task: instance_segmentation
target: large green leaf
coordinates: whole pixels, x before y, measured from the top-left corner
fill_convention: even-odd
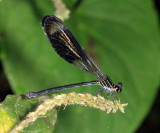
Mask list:
[[[63,111],[59,111],[58,116],[58,120],[55,126],[55,132],[66,132],[70,133],[75,132],[128,132],[134,132],[148,112],[151,106],[157,91],[159,76],[159,52],[159,47],[160,43],[158,25],[156,14],[152,2],[148,0],[126,0],[122,1],[114,0],[87,0],[81,2],[77,9],[73,10],[74,0],[70,4],[67,0],[67,7],[71,7],[71,15],[69,20],[65,21],[66,24],[83,47],[90,53],[101,68],[103,72],[110,76],[115,83],[121,81],[123,84],[123,91],[119,96],[122,102],[128,102],[128,106],[125,114],[120,113],[107,115],[103,112],[98,111],[87,107],[79,107],[81,106],[68,107]],[[23,94],[30,91],[36,91],[55,86],[78,82],[93,80],[95,78],[90,75],[83,72],[72,66],[59,57],[53,50],[42,30],[40,23],[44,15],[53,14],[54,8],[51,1],[26,1],[14,0],[15,1],[4,0],[0,1],[0,15],[1,21],[0,25],[1,39],[1,45],[2,51],[1,56],[6,74],[11,85],[15,93],[19,94]],[[95,86],[83,87],[68,90],[68,91],[85,92],[95,93],[101,87]]]

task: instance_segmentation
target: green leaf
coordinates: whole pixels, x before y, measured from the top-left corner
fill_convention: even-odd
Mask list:
[[[15,127],[24,120],[25,120],[26,115],[30,112],[33,112],[40,103],[42,103],[43,99],[33,98],[35,99],[28,99],[28,100],[20,96],[8,96],[5,101],[1,104],[0,105],[0,131],[1,133],[11,131],[12,129],[12,133],[18,131],[14,129],[18,129]],[[27,124],[27,119],[19,128],[24,129],[20,131],[22,132],[44,132],[42,131],[48,132],[48,133],[53,131],[54,125],[56,120],[57,114],[55,109],[52,110],[45,114],[45,116],[40,116],[34,121]]]
[[[131,0],[118,1],[116,0],[87,0],[81,2],[77,9],[72,8],[74,4],[67,2],[67,7],[71,8],[71,15],[69,20],[64,22],[75,36],[79,42],[93,57],[104,73],[111,77],[112,80],[116,83],[120,81],[123,83],[123,92],[117,96],[124,102],[128,103],[127,109],[125,114],[118,113],[107,115],[103,112],[98,111],[87,107],[73,106],[75,107],[68,107],[64,110],[58,112],[58,120],[55,128],[55,132],[64,132],[68,133],[77,132],[93,132],[91,133],[98,132],[134,132],[148,113],[156,94],[159,83],[159,70],[160,66],[159,61],[160,53],[159,49],[160,43],[158,22],[152,1],[146,0],[139,1]],[[92,80],[96,78],[86,73],[82,72],[59,57],[53,50],[47,38],[44,34],[40,24],[41,20],[45,15],[52,14],[55,10],[51,1],[25,1],[15,0],[13,1],[5,0],[0,1],[0,16],[2,18],[0,25],[1,38],[0,41],[2,50],[1,51],[1,57],[4,69],[10,83],[15,93],[22,94],[32,91],[37,91],[55,86]],[[77,92],[88,92],[94,94],[101,87],[95,86],[91,86],[87,87],[82,87],[59,92],[57,93],[74,91]]]
[[[1,126],[0,131],[2,132],[6,132],[10,131],[11,133],[22,132],[50,132],[54,131],[52,129],[55,123],[57,115],[55,108],[59,106],[65,105],[65,107],[68,105],[72,105],[77,104],[85,106],[88,106],[92,108],[96,108],[102,111],[106,111],[107,115],[108,114],[112,111],[114,113],[116,113],[118,109],[123,113],[124,113],[124,107],[128,104],[121,104],[120,101],[114,101],[107,100],[101,96],[99,94],[98,97],[97,97],[87,93],[83,94],[81,93],[77,94],[74,92],[66,94],[54,95],[50,98],[42,96],[38,98],[27,99],[24,95],[20,97],[16,96],[8,96],[5,101],[1,104],[0,105],[0,128]]]

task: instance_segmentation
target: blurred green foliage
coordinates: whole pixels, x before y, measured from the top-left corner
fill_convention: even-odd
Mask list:
[[[155,10],[152,1],[148,0],[125,0],[121,1],[115,0],[91,0],[81,1],[80,5],[75,7],[76,0],[69,1],[65,0],[67,6],[71,11],[70,19],[64,22],[75,36],[79,42],[94,59],[104,73],[110,76],[115,83],[121,81],[123,84],[123,89],[122,93],[118,95],[122,102],[127,102],[128,104],[125,114],[118,113],[106,115],[104,112],[100,112],[94,109],[90,109],[89,107],[73,106],[68,107],[64,110],[58,111],[58,120],[55,126],[55,132],[73,133],[72,132],[82,133],[112,132],[110,133],[119,132],[134,132],[143,120],[151,106],[157,91],[159,83],[160,65],[159,61],[160,55],[160,42],[158,22]],[[16,94],[23,94],[32,91],[36,91],[55,86],[79,82],[87,81],[95,79],[95,77],[83,72],[72,66],[59,57],[53,50],[42,30],[40,23],[42,18],[46,15],[51,14],[55,11],[52,1],[24,0],[0,0],[0,49],[0,55],[6,75],[13,89]],[[101,87],[95,86],[91,86],[87,87],[83,87],[62,91],[57,93],[74,91],[79,92],[88,92],[94,94]]]

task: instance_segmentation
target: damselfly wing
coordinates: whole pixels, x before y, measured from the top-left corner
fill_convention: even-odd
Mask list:
[[[52,46],[59,55],[68,62],[74,65],[80,69],[85,71],[94,75],[98,78],[102,78],[104,75],[97,65],[94,62],[92,58],[88,56],[81,46],[79,44],[68,28],[66,26],[60,19],[52,15],[47,15],[49,16],[45,16],[42,21],[42,25],[43,29],[49,40],[52,45]]]

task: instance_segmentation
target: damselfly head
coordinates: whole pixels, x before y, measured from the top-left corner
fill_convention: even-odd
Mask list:
[[[122,83],[120,81],[115,87],[115,91],[118,93],[120,93],[122,90]]]

